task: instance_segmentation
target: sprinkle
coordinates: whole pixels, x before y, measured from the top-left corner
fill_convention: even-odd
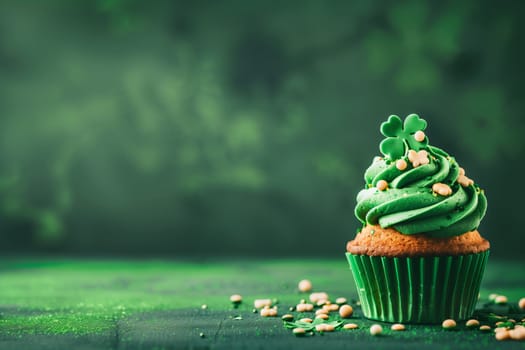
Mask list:
[[[465,171],[464,169],[460,167],[459,170],[459,175],[457,181],[458,183],[464,187],[467,187],[473,184],[474,182],[473,180],[469,178],[465,175]],[[490,299],[490,296],[489,297]]]
[[[327,293],[323,292],[314,292],[316,293],[311,293],[309,298],[312,303],[315,303],[319,301],[320,300],[328,300],[329,298]]]
[[[284,321],[292,321],[294,318],[294,316],[290,314],[286,314],[284,315],[280,318]]]
[[[325,324],[324,331],[327,332],[333,332],[335,329],[335,327],[331,324]]]
[[[476,328],[480,326],[480,324],[478,320],[474,319],[470,319],[466,322],[466,326],[469,328]]]
[[[303,328],[297,327],[299,328],[294,328],[293,330],[293,334],[295,334],[297,336],[302,336],[306,334],[306,330]]]
[[[202,304],[201,307],[202,310],[206,310],[208,308],[207,304]]]
[[[324,314],[328,314],[329,312],[329,310],[322,308],[315,311],[316,316],[317,315]]]
[[[520,309],[525,310],[525,298],[522,298],[520,299],[518,304]]]
[[[348,305],[342,305],[339,310],[339,313],[342,318],[347,318],[351,317],[353,313],[353,309],[352,306]]]
[[[271,299],[256,299],[254,302],[254,306],[256,309],[260,309],[266,306],[270,307],[272,304],[272,303]]]
[[[429,164],[428,152],[424,150],[417,152],[414,150],[409,150],[408,154],[408,158],[410,162],[411,162],[414,168],[423,165]]]
[[[417,131],[414,135],[414,139],[418,142],[420,142],[424,141],[425,137],[425,133],[424,132],[420,130],[421,131]]]
[[[297,304],[296,308],[297,312],[308,312],[312,311],[314,307],[313,304],[305,303],[300,303],[302,304]]]
[[[322,323],[315,326],[316,330],[316,331],[321,332],[332,332],[336,329],[335,328],[333,325],[324,323]]]
[[[405,330],[405,326],[402,324],[394,324],[391,326],[391,330],[396,331],[403,331]]]
[[[263,317],[275,317],[278,315],[277,308],[277,307],[270,308],[268,307],[264,307],[264,308],[260,310],[260,315]]]
[[[384,180],[379,180],[376,185],[376,188],[381,191],[383,191],[387,189],[388,185],[388,183]]]
[[[448,196],[452,194],[452,190],[447,184],[441,183],[435,183],[434,185],[433,183],[432,189],[434,192],[442,196]]]
[[[499,295],[495,298],[494,302],[497,304],[506,304],[508,301],[507,297],[503,295]]]
[[[452,329],[456,327],[456,323],[455,320],[451,319],[447,319],[443,321],[442,326],[443,328],[448,330]]]
[[[508,331],[509,334],[511,339],[516,340],[525,340],[525,328],[517,328],[517,327],[513,329]]]
[[[315,319],[316,318],[317,319],[321,319],[326,320],[330,317],[326,314],[321,313],[321,314],[316,315]]]
[[[316,331],[320,332],[324,331],[325,327],[326,324],[320,323],[322,324],[317,324],[315,327]]]
[[[406,169],[408,165],[406,161],[404,159],[400,159],[396,161],[396,168],[401,171],[405,170]]]
[[[310,318],[303,318],[299,320],[302,322],[311,323],[314,321]]]
[[[272,317],[276,317],[278,315],[277,308],[278,307],[274,307],[269,309],[268,316]]]
[[[495,338],[499,341],[510,339],[510,333],[506,330],[497,332],[496,331]]]
[[[383,329],[382,328],[379,324],[375,324],[370,327],[370,333],[372,336],[376,336],[381,334]]]
[[[312,290],[312,284],[310,280],[304,279],[305,280],[301,280],[298,284],[298,287],[299,291],[304,293],[309,292]]]
[[[337,298],[335,302],[340,305],[345,304],[347,303],[347,299],[343,297],[338,297],[340,298]]]
[[[234,294],[230,296],[230,301],[235,304],[240,304],[242,301],[242,296],[238,294]]]
[[[338,304],[325,304],[326,308],[330,311],[338,311],[340,307],[339,306]]]
[[[491,330],[491,327],[487,325],[483,325],[479,327],[479,330],[483,332],[487,332]]]
[[[342,327],[345,329],[357,329],[358,327],[358,325],[354,323],[348,323],[350,324],[346,324]]]
[[[317,301],[316,304],[318,306],[323,306],[330,303],[328,300],[324,299],[321,299]]]
[[[199,336],[202,338],[205,338],[205,334],[202,332],[200,334],[199,332]]]

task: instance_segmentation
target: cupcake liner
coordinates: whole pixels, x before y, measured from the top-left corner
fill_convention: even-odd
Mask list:
[[[451,318],[457,320],[466,319],[472,315],[478,298],[479,290],[489,251],[481,253],[455,256],[417,257],[386,257],[346,254],[357,288],[364,316],[370,319],[387,322],[416,323],[440,323],[445,319]]]

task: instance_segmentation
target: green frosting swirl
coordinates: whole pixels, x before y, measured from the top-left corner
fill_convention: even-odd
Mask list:
[[[465,179],[455,159],[439,148],[428,145],[428,140],[425,135],[425,140],[419,144],[418,151],[425,150],[428,154],[429,163],[414,167],[408,159],[411,144],[405,138],[413,137],[414,131],[397,137],[403,146],[405,152],[389,152],[388,147],[381,148],[385,158],[376,158],[370,167],[365,172],[366,187],[358,194],[355,215],[364,224],[377,224],[384,228],[391,227],[404,234],[423,234],[433,237],[448,237],[462,234],[477,228],[486,211],[487,203],[484,193],[476,184],[463,181],[458,182],[461,176]],[[449,195],[441,195],[435,192],[432,187],[437,183],[448,185],[453,192]],[[400,159],[406,160],[407,165],[406,169],[399,170],[395,162]],[[382,179],[389,185],[386,189],[381,190],[376,187]],[[392,116],[389,121],[397,117],[395,124],[401,125],[400,117]],[[391,132],[387,137],[391,144],[394,137]],[[408,119],[405,120],[405,131]],[[400,158],[395,159],[392,154]]]

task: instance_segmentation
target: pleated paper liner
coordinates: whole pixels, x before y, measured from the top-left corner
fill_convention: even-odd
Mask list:
[[[457,256],[420,257],[406,257],[392,258],[350,254],[346,253],[357,287],[363,313],[366,318],[387,322],[412,323],[440,323],[444,320],[450,318],[457,320],[468,319],[473,313],[478,297],[479,290],[489,252],[488,250],[482,253]]]

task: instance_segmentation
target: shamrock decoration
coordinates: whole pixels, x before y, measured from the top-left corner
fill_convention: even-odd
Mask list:
[[[423,131],[427,125],[426,121],[422,119],[416,114],[410,114],[405,119],[404,124],[402,121],[397,115],[391,115],[386,122],[383,122],[380,129],[382,134],[387,137],[380,144],[380,149],[383,154],[391,159],[398,159],[402,157],[406,154],[406,151],[411,149],[417,151],[426,147],[428,143],[428,139],[425,137],[420,141],[416,140],[415,134],[419,131]]]

